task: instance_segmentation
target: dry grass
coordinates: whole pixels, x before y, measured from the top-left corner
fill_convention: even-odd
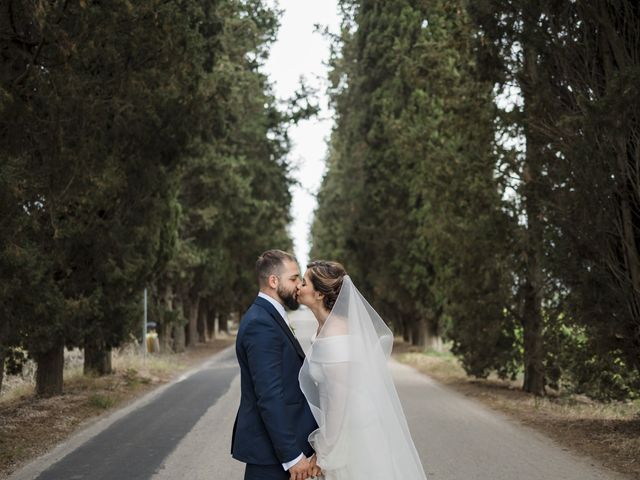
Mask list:
[[[546,434],[567,447],[579,453],[592,456],[614,471],[640,479],[640,401],[601,403],[580,395],[562,395],[552,391],[546,398],[539,398],[521,391],[521,382],[504,381],[493,377],[484,380],[467,377],[456,358],[451,353],[423,352],[398,341],[394,347],[394,355],[397,360],[410,365],[422,372],[464,394],[480,401],[491,408],[501,411]]]
[[[28,461],[46,452],[68,437],[89,420],[118,407],[167,382],[186,369],[202,362],[216,352],[233,343],[234,338],[212,341],[181,354],[149,356],[145,358],[129,350],[114,353],[113,358],[114,375],[102,377],[84,376],[77,362],[72,361],[65,370],[64,395],[51,398],[38,398],[33,395],[34,388],[31,381],[14,381],[9,390],[0,397],[0,479],[4,478]]]

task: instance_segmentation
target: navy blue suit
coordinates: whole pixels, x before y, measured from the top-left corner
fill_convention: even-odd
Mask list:
[[[289,478],[281,464],[294,460],[302,452],[308,457],[314,453],[308,441],[308,435],[318,427],[299,386],[298,375],[304,359],[304,352],[284,320],[270,302],[258,296],[242,318],[236,340],[236,351],[241,373],[241,400],[233,431],[231,452],[234,458],[248,464],[245,479]]]

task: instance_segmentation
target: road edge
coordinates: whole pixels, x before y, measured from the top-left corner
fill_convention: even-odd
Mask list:
[[[88,441],[130,413],[150,403],[159,395],[172,386],[183,381],[203,369],[209,367],[236,346],[232,344],[208,358],[192,368],[182,373],[175,379],[152,390],[124,405],[118,409],[90,419],[73,434],[48,452],[32,460],[5,479],[7,480],[33,480],[45,470]]]

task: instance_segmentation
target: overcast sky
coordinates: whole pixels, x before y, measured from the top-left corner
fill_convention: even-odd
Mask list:
[[[324,170],[324,160],[326,153],[326,143],[333,123],[324,94],[326,87],[326,63],[329,53],[329,41],[319,33],[314,33],[314,25],[318,24],[329,27],[332,32],[338,32],[339,20],[336,0],[279,0],[279,7],[284,10],[277,42],[272,46],[270,58],[266,65],[266,71],[274,85],[276,97],[287,98],[293,95],[299,84],[300,76],[304,77],[310,86],[318,88],[323,109],[319,118],[301,123],[290,131],[293,147],[290,154],[290,158],[295,167],[294,175],[301,185],[293,188],[292,220],[291,231],[294,241],[294,248],[303,272],[308,259],[309,243],[308,235],[313,212],[316,203],[314,195],[319,187]]]

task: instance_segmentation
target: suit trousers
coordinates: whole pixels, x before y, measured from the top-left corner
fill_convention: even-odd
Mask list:
[[[283,469],[282,465],[264,465],[246,464],[244,480],[288,480],[290,477],[289,473]]]

